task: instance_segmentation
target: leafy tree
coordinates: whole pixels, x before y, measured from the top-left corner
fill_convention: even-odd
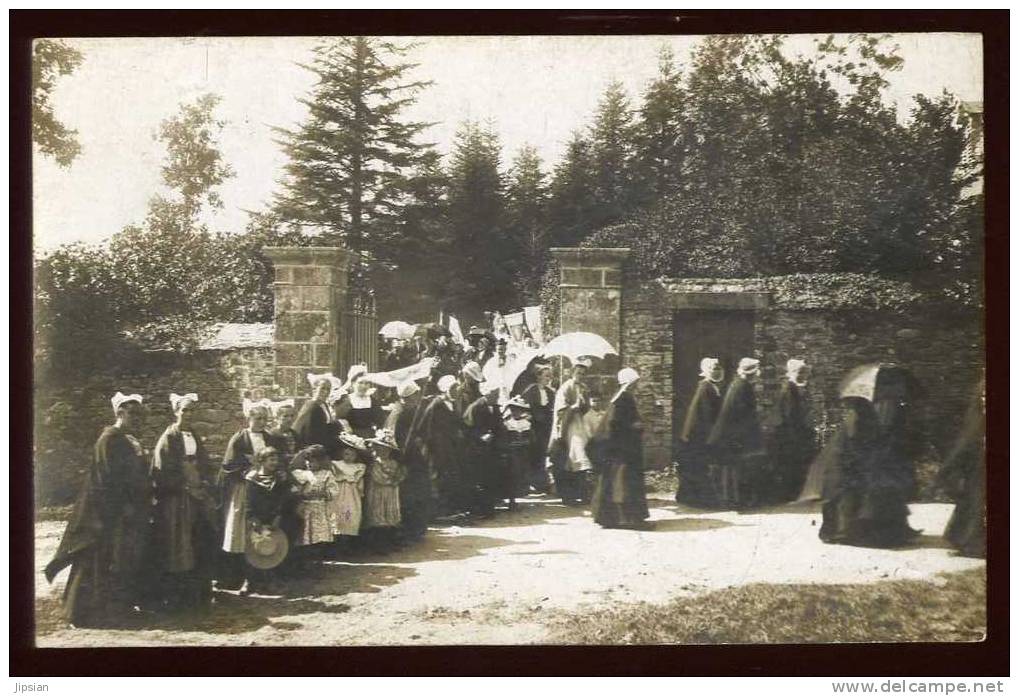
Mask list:
[[[39,39],[34,42],[32,68],[32,139],[42,153],[52,157],[62,167],[69,167],[82,150],[77,138],[78,130],[71,129],[57,119],[51,103],[51,98],[59,77],[70,75],[84,60],[80,52],[61,41],[50,39]]]
[[[815,55],[790,57],[782,49],[782,36],[709,36],[697,47],[682,80],[670,80],[670,106],[657,116],[658,123],[673,123],[673,133],[688,127],[682,155],[670,168],[675,192],[587,238],[585,244],[626,244],[637,248],[636,266],[647,275],[710,275],[731,276],[804,272],[875,272],[948,287],[959,297],[972,290],[979,265],[979,200],[964,200],[962,192],[975,175],[961,169],[969,133],[958,117],[958,102],[946,95],[936,99],[916,98],[908,121],[902,124],[884,97],[888,73],[901,67],[901,59],[885,37],[864,35],[819,41]],[[638,125],[637,168],[645,182],[648,162],[659,161],[643,110]],[[657,80],[645,96],[645,108],[660,85]]]
[[[444,299],[443,308],[463,317],[478,317],[483,310],[504,307],[513,300],[514,246],[505,229],[505,184],[500,168],[500,143],[493,129],[472,121],[463,123],[456,134],[449,172],[448,211],[448,226],[452,249],[459,255],[456,264],[449,269],[449,287]]]
[[[289,158],[281,191],[274,203],[280,218],[319,229],[325,238],[375,259],[389,260],[394,252],[394,237],[400,212],[414,188],[409,179],[413,172],[423,166],[431,147],[417,139],[429,124],[402,120],[403,111],[414,102],[416,93],[431,83],[409,79],[407,73],[416,66],[403,60],[410,47],[368,37],[342,37],[329,39],[316,47],[312,64],[303,66],[319,78],[309,98],[300,100],[309,109],[307,120],[296,130],[276,129],[281,146]]]
[[[515,247],[519,269],[516,278],[516,284],[523,300],[529,303],[537,299],[537,289],[534,280],[540,277],[550,234],[547,218],[548,187],[537,151],[533,146],[524,145],[513,160],[509,173],[506,195],[506,229]]]

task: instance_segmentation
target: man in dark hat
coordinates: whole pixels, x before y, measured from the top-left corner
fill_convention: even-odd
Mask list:
[[[481,386],[482,396],[468,406],[463,416],[466,438],[466,459],[474,496],[472,512],[482,518],[489,516],[493,513],[496,500],[502,498],[501,483],[505,476],[500,447],[503,436],[503,421],[497,405],[501,387],[498,383],[486,382]]]

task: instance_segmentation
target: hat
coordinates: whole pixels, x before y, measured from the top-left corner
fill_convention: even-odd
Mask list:
[[[742,376],[756,374],[759,369],[759,360],[745,357],[746,358],[741,358],[737,368],[737,373]]]
[[[372,445],[384,447],[399,452],[400,448],[396,442],[393,432],[388,430],[378,430],[375,438],[367,439],[365,442]]]
[[[265,409],[267,413],[271,412],[272,402],[265,398],[258,400],[252,400],[245,398],[242,403],[242,411],[244,416],[248,417],[253,410],[257,408],[261,408]]]
[[[483,376],[481,366],[475,361],[468,361],[463,367],[461,371],[463,374],[470,377],[476,381],[480,382],[483,380]]]
[[[468,334],[470,336],[485,336],[485,331],[481,328],[475,325],[470,327]]]
[[[455,377],[451,375],[444,375],[437,381],[436,385],[440,393],[447,394],[457,381]]]
[[[412,380],[408,380],[398,385],[397,392],[398,397],[402,399],[412,396],[420,391],[420,387]]]
[[[198,401],[198,396],[194,393],[179,395],[175,393],[170,393],[169,398],[173,412],[176,413],[190,404]]]
[[[143,402],[143,397],[139,394],[134,394],[126,395],[119,391],[111,398],[111,402],[115,416],[121,405],[127,402],[132,401],[137,402],[140,406]]]
[[[590,368],[593,364],[593,360],[587,356],[578,356],[574,361],[574,366],[582,366],[586,368]]]
[[[619,370],[617,377],[619,384],[623,386],[627,385],[638,380],[640,376],[638,372],[635,369],[628,367]]]
[[[700,375],[703,377],[710,377],[715,368],[719,365],[719,359],[712,357],[704,357],[700,362]]]
[[[277,567],[286,557],[289,549],[288,540],[283,531],[275,527],[267,527],[259,529],[252,529],[249,533],[246,546],[245,555],[248,564],[255,568],[265,570]]]
[[[338,436],[339,441],[344,445],[352,448],[358,451],[362,452],[366,451],[365,440],[359,436],[353,433],[341,432]]]
[[[504,403],[503,408],[506,409],[512,407],[530,410],[531,408],[530,404],[523,399],[521,395],[517,394]]]

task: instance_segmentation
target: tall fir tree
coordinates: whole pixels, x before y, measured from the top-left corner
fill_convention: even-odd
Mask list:
[[[679,192],[684,178],[684,158],[692,138],[692,129],[685,107],[685,92],[680,71],[676,68],[674,52],[667,46],[663,46],[659,53],[658,74],[645,91],[635,127],[635,153],[634,172],[637,205],[648,205]]]
[[[635,188],[631,173],[635,147],[635,131],[628,97],[621,83],[617,81],[610,83],[600,101],[591,130],[592,156],[595,202],[592,224],[595,229],[618,222],[632,208]]]
[[[511,164],[508,179],[506,200],[507,206],[507,230],[516,249],[517,267],[515,273],[515,282],[524,303],[536,302],[539,289],[537,282],[543,272],[545,252],[548,248],[549,230],[547,219],[548,186],[536,148],[526,145],[521,148]]]
[[[594,170],[590,141],[575,131],[561,160],[555,167],[550,186],[550,194],[548,206],[548,216],[551,229],[550,240],[552,246],[573,246],[592,231],[595,205],[594,184]]]
[[[458,259],[449,270],[449,284],[442,307],[463,317],[479,319],[482,311],[503,309],[514,302],[513,272],[515,261],[513,244],[505,228],[505,183],[500,168],[500,143],[493,128],[469,120],[461,125],[455,137],[449,172],[448,213],[449,239]]]
[[[320,229],[324,238],[344,245],[369,261],[390,262],[398,252],[399,213],[414,193],[410,180],[428,156],[432,146],[419,140],[428,123],[404,120],[404,111],[430,82],[411,79],[409,73],[416,65],[404,60],[410,48],[372,37],[342,37],[328,39],[314,48],[314,61],[305,67],[319,78],[309,97],[300,101],[308,107],[308,117],[296,131],[277,127],[278,141],[290,160],[274,206],[281,219]]]

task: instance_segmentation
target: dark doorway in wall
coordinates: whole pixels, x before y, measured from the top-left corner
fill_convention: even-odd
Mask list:
[[[675,455],[676,444],[689,403],[699,380],[699,367],[702,357],[714,357],[719,359],[725,370],[725,384],[732,378],[740,358],[753,356],[754,336],[754,312],[743,310],[708,310],[693,309],[675,311],[673,322],[673,451]]]

